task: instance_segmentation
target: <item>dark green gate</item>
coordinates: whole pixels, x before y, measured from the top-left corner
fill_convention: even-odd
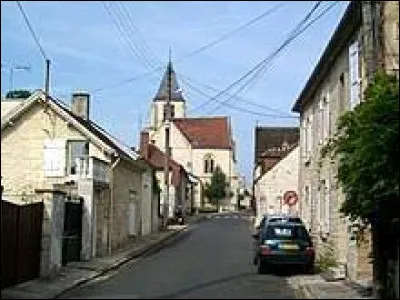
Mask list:
[[[82,245],[82,222],[83,202],[83,198],[77,199],[67,199],[65,203],[65,210],[64,227],[63,238],[62,261],[62,265],[66,265],[68,262],[76,261],[80,261]]]

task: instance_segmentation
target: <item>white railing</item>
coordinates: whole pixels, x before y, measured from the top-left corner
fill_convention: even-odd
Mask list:
[[[109,177],[108,173],[109,167],[107,163],[95,157],[89,157],[80,157],[76,159],[76,174],[75,174],[76,179],[84,178],[87,179],[91,179],[96,182],[103,183],[109,183]]]

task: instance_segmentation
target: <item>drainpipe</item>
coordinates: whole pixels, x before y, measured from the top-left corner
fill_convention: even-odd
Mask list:
[[[113,213],[114,193],[114,170],[121,158],[117,155],[117,160],[111,165],[110,172],[110,203],[109,210],[108,229],[108,253],[111,254],[112,250],[112,244],[111,237],[112,229]]]

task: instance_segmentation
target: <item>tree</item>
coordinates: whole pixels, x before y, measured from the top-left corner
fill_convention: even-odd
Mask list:
[[[379,71],[365,91],[365,100],[352,111],[347,112],[338,120],[338,131],[323,150],[322,156],[330,155],[339,158],[337,179],[346,197],[340,209],[341,212],[359,225],[358,231],[362,233],[367,226],[371,226],[373,249],[373,267],[375,292],[379,298],[393,297],[388,276],[388,260],[396,258],[396,241],[399,235],[399,167],[398,163],[399,153],[399,84],[397,78]]]
[[[228,185],[226,181],[226,176],[220,168],[221,167],[217,166],[214,171],[211,178],[211,182],[205,184],[205,195],[209,200],[212,204],[216,204],[219,209],[219,201],[227,196],[227,191],[226,189]]]

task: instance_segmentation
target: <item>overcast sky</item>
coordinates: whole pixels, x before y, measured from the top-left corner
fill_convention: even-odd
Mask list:
[[[288,34],[316,3],[315,1],[293,2],[256,2],[246,1],[174,2],[168,1],[124,2],[125,11],[119,6],[101,2],[61,2],[44,1],[40,2],[21,2],[30,21],[51,63],[51,94],[69,103],[72,91],[83,90],[92,92],[91,118],[128,145],[138,146],[139,129],[144,127],[149,120],[149,109],[168,60],[168,48],[172,48],[172,61],[177,60],[224,35],[274,7],[278,7],[272,13],[205,50],[174,64],[189,110],[197,107],[218,93],[202,85],[223,90],[278,48]],[[244,99],[266,107],[257,106],[224,96],[212,101],[198,110],[190,112],[189,116],[230,115],[234,136],[236,140],[239,172],[250,182],[252,172],[254,152],[254,126],[298,126],[298,118],[281,118],[281,116],[296,116],[291,109],[345,10],[348,2],[339,2],[326,14],[285,49],[259,77],[240,94]],[[38,89],[44,86],[44,61],[27,27],[15,1],[1,1],[1,92],[3,96],[10,87],[10,68],[17,66],[30,66],[32,71],[14,70],[13,88]],[[121,20],[128,20],[126,11],[131,16],[129,37],[131,49],[121,36],[109,13],[119,9]],[[223,101],[256,113],[251,113],[216,104],[216,100]],[[156,69],[159,65],[164,66],[149,75],[127,82],[126,80]],[[202,95],[184,81],[188,75],[192,84],[210,97]],[[316,14],[334,2],[322,2]],[[136,47],[138,56],[132,49]],[[94,93],[97,88],[104,88]]]

